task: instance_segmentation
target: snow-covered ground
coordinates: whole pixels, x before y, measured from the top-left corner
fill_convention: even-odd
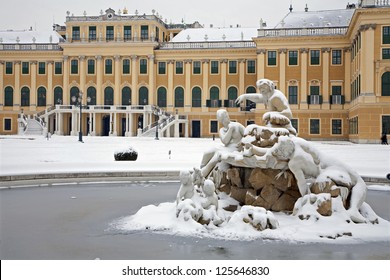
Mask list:
[[[204,151],[210,148],[210,146],[221,144],[217,138],[214,142],[211,138],[196,139],[192,138],[161,138],[157,140],[150,138],[100,137],[83,137],[84,143],[77,142],[78,137],[66,136],[53,136],[49,141],[42,137],[0,136],[0,175],[88,172],[121,171],[175,171],[199,166]],[[355,144],[348,142],[311,142],[321,151],[330,156],[337,158],[354,169],[362,176],[385,178],[386,174],[390,173],[390,146]],[[114,157],[115,150],[131,146],[138,151],[138,161],[130,162],[115,162]],[[169,158],[169,151],[172,152]]]

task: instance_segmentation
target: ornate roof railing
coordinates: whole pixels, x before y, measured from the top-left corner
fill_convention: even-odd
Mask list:
[[[269,29],[258,29],[258,37],[283,37],[306,36],[319,36],[340,35],[344,35],[347,33],[348,27],[342,26],[344,27],[321,27],[299,28],[291,28]]]
[[[251,41],[223,41],[209,42],[205,41],[207,42],[165,42],[160,44],[160,49],[166,49],[164,50],[175,49],[202,49],[223,48],[256,48],[255,42]]]

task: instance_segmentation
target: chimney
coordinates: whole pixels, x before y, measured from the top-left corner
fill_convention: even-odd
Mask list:
[[[307,3],[305,7],[305,12],[308,12],[308,8]]]

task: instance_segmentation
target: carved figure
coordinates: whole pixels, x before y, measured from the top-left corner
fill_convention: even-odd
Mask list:
[[[224,150],[230,152],[238,150],[241,148],[241,140],[244,135],[245,130],[244,126],[237,122],[231,122],[228,113],[225,109],[221,109],[217,111],[217,117],[218,121],[222,124],[222,128],[219,131],[219,136],[221,140],[224,145]],[[201,169],[203,177],[207,177],[214,168],[221,158],[221,154],[218,148],[214,148],[204,153],[201,164]]]
[[[296,135],[296,130],[291,124],[292,113],[288,103],[287,99],[284,94],[280,91],[276,89],[274,84],[271,80],[265,79],[261,79],[256,82],[256,85],[260,93],[247,93],[240,96],[236,99],[236,103],[239,104],[247,100],[257,103],[263,103],[269,111],[263,115],[263,120],[265,124],[274,127],[284,127],[289,130],[290,133]]]
[[[183,171],[180,171],[179,177],[181,184],[180,188],[177,194],[176,204],[180,204],[178,203],[183,199],[189,199],[193,197],[194,195],[193,179],[192,178],[193,171],[181,170]]]
[[[203,192],[205,196],[205,201],[201,204],[204,209],[208,209],[212,206],[214,205],[217,211],[218,207],[218,197],[215,192],[215,186],[212,180],[206,179],[202,188]]]

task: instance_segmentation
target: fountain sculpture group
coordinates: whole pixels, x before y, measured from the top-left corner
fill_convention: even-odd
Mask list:
[[[278,222],[272,212],[281,211],[289,213],[301,219],[318,219],[324,216],[330,216],[343,209],[347,222],[362,223],[378,223],[378,217],[365,201],[367,189],[366,184],[357,173],[337,160],[320,153],[312,144],[299,137],[291,123],[292,113],[287,100],[283,93],[276,89],[272,81],[264,78],[255,83],[260,93],[244,94],[238,97],[236,102],[240,103],[249,100],[266,105],[268,112],[263,115],[264,126],[253,124],[246,127],[237,122],[231,122],[227,111],[223,109],[217,111],[217,118],[221,125],[219,135],[222,145],[212,148],[204,153],[200,167],[193,170],[180,172],[181,187],[177,195],[176,206],[176,216],[187,221],[191,219],[203,224],[211,224],[219,226],[235,219],[240,219],[259,230],[278,228]],[[230,196],[236,203],[221,205],[220,200]],[[235,212],[226,216],[227,212]]]

